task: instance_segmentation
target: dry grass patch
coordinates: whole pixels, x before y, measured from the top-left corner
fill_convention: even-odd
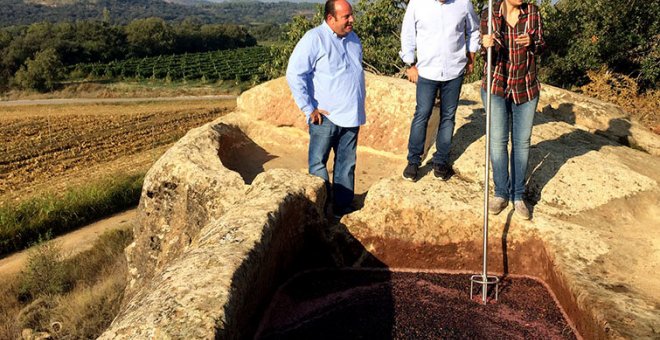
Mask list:
[[[123,250],[132,240],[132,231],[125,229],[118,229],[103,234],[91,249],[66,259],[55,243],[45,243],[34,249],[24,270],[18,275],[0,283],[0,339],[20,338],[22,332],[46,332],[56,339],[85,339],[96,338],[109,326],[119,309],[126,281],[127,271]]]
[[[583,93],[592,97],[621,106],[632,118],[638,121],[656,133],[660,135],[660,90],[650,90],[641,94],[635,80],[627,76],[611,72],[605,69],[597,71],[589,71],[588,75],[590,79],[590,83],[579,89]]]
[[[46,240],[87,224],[106,216],[119,212],[136,205],[139,200],[143,179],[143,174],[130,175],[116,174],[103,181],[89,182],[85,185],[68,188],[64,193],[51,193],[25,200],[16,205],[9,201],[0,206],[0,255],[23,249],[40,240]],[[58,253],[59,249],[49,249],[50,245],[38,248],[43,252]],[[39,258],[58,260],[53,257],[44,255]]]
[[[189,81],[185,83],[177,82],[168,82],[160,80],[147,80],[145,81],[124,81],[118,82],[88,81],[65,83],[57,90],[46,93],[40,93],[35,91],[17,90],[8,91],[3,95],[6,100],[46,99],[55,98],[134,98],[157,97],[200,96],[226,94],[237,95],[251,86],[250,82],[222,81],[214,83],[206,83],[199,81]]]

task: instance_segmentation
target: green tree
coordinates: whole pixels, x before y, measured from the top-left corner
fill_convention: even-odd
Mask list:
[[[596,0],[568,1],[562,0],[556,4],[553,11],[549,11],[544,19],[549,54],[543,64],[546,68],[543,73],[545,80],[556,85],[567,87],[585,84],[588,80],[587,71],[599,69],[603,66],[613,71],[632,76],[637,79],[642,88],[657,88],[660,74],[660,2],[656,1],[624,4],[613,0]]]
[[[355,7],[356,22],[355,20],[355,30],[360,38],[363,45],[363,59],[366,70],[370,71],[377,74],[394,74],[400,71],[403,65],[398,55],[400,48],[400,29],[405,11],[404,2],[399,0],[360,0]]]
[[[285,25],[282,36],[280,39],[282,43],[278,46],[270,49],[271,58],[272,62],[263,64],[260,71],[264,73],[270,79],[279,77],[284,75],[288,64],[288,60],[297,42],[303,37],[306,32],[322,22],[323,14],[323,8],[319,5],[316,13],[312,19],[302,16],[295,16],[290,23]]]
[[[15,75],[15,82],[20,86],[26,89],[32,89],[40,91],[49,91],[54,89],[57,81],[61,79],[63,75],[63,66],[55,49],[51,48],[36,53],[35,57],[28,59]]]
[[[138,19],[133,21],[125,27],[126,37],[128,43],[131,56],[138,57],[156,55],[170,52],[176,44],[175,35],[172,27],[161,18],[153,17],[145,19]]]

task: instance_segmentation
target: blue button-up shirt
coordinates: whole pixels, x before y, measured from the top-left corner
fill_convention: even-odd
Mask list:
[[[297,44],[289,60],[286,77],[294,99],[299,108],[305,113],[308,121],[311,113],[316,108],[330,112],[327,118],[336,125],[343,127],[356,127],[365,123],[365,100],[366,92],[364,72],[362,66],[362,45],[356,34],[352,31],[344,37],[338,37],[332,30],[326,22],[307,32]]]
[[[415,62],[415,49],[417,49],[417,61],[416,65],[420,76],[430,80],[443,81],[455,79],[463,73],[467,60],[466,52],[476,52],[479,48],[479,21],[470,0],[446,0],[444,4],[437,0],[410,0],[407,7],[402,26],[400,55],[403,61],[408,64]],[[466,33],[469,39],[466,43]]]

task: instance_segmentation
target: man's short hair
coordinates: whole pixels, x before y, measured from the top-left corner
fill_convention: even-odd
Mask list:
[[[328,15],[332,15],[334,18],[336,15],[335,2],[338,0],[328,0],[325,2],[324,13],[324,20],[327,20]]]

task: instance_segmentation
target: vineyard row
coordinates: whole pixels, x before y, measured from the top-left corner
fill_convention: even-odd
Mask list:
[[[106,63],[94,63],[78,64],[71,67],[69,71],[73,78],[101,79],[99,78],[142,79],[149,78],[153,79],[182,80],[197,80],[204,79],[208,81],[223,80],[237,80],[264,79],[264,74],[260,67],[272,60],[268,47],[256,46],[229,50],[223,50],[208,52],[140,58],[134,58]]]

